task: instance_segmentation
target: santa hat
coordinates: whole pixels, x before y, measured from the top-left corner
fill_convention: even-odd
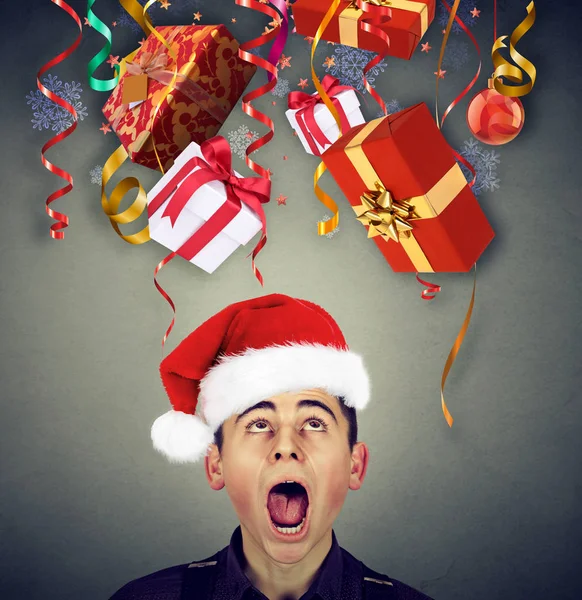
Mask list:
[[[273,294],[232,304],[209,319],[191,333],[160,363],[161,380],[174,408],[156,419],[150,432],[154,448],[175,463],[194,463],[204,456],[214,437],[214,433],[224,421],[261,401],[282,393],[318,388],[343,400],[346,405],[361,410],[367,405],[370,395],[370,382],[361,357],[350,351],[341,331],[331,316],[317,304],[280,294]]]

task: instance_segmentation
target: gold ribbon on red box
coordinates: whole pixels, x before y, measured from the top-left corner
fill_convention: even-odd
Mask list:
[[[360,21],[366,14],[358,5],[357,0],[351,0],[350,4],[339,14],[339,27],[340,43],[353,47],[358,47],[358,31],[360,28]],[[366,0],[366,4],[375,7],[385,7],[391,9],[403,10],[418,13],[420,17],[420,37],[422,37],[428,28],[428,5],[422,2],[411,0]]]

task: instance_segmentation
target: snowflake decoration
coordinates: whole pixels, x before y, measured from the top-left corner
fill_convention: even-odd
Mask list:
[[[386,108],[389,115],[403,110],[403,108],[400,104],[397,99],[393,99],[388,102],[385,101]],[[385,116],[383,111],[379,111],[375,117],[376,118],[380,118]]]
[[[233,153],[237,155],[241,160],[245,160],[245,151],[252,142],[260,138],[258,132],[250,131],[246,125],[240,125],[237,129],[232,131],[227,134]]]
[[[471,12],[474,8],[478,8],[479,0],[461,0],[457,10],[456,16],[460,19],[467,28],[473,27],[478,20],[479,19],[472,16]],[[450,13],[442,4],[439,7],[439,23],[444,29],[448,22]],[[452,26],[451,31],[457,34],[463,31],[455,19]]]
[[[50,129],[58,134],[64,131],[73,124],[74,118],[69,112],[45,96],[40,90],[36,89],[28,94],[26,98],[33,111],[33,129]],[[87,115],[87,108],[80,100],[82,91],[81,84],[74,82],[63,82],[56,77],[49,74],[41,80],[45,87],[63,99],[75,108],[79,120],[83,120]]]
[[[90,179],[91,184],[100,185],[102,185],[102,171],[103,169],[101,165],[97,165],[94,167],[89,171]]]
[[[370,60],[376,56],[375,53],[343,45],[337,45],[334,50],[335,56],[335,64],[329,67],[326,67],[326,71],[338,78],[341,84],[351,86],[363,93],[367,93],[363,83],[363,70]],[[377,75],[388,67],[383,60],[367,73],[367,79],[371,87],[375,87],[373,84]]]
[[[140,25],[122,8],[119,13],[116,19],[117,27],[123,27],[131,29],[135,34],[142,32]]]
[[[329,239],[333,238],[335,234],[339,232],[340,228],[338,224],[338,226],[330,232],[326,234],[325,233],[325,237]],[[325,222],[326,222],[331,219],[331,215],[326,215],[319,220]]]
[[[290,93],[290,82],[286,79],[278,78],[277,83],[271,92],[275,96],[281,97],[282,98],[286,96]]]
[[[476,180],[472,190],[475,195],[479,195],[483,190],[492,191],[499,188],[500,181],[497,177],[497,167],[500,163],[500,156],[493,150],[487,150],[473,138],[465,141],[459,154],[468,161],[472,165],[476,172]],[[467,167],[459,163],[459,164],[469,183],[472,180],[473,176]]]
[[[468,44],[460,40],[454,39],[449,39],[446,46],[442,64],[442,69],[455,71],[468,62],[469,58],[469,48]]]

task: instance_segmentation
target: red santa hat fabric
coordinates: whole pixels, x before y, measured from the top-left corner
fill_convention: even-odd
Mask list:
[[[370,396],[370,382],[362,357],[350,350],[338,325],[324,309],[314,303],[280,294],[273,294],[231,304],[209,319],[185,338],[160,364],[161,378],[173,408],[156,419],[150,432],[154,448],[175,463],[193,463],[204,457],[217,429],[231,416],[242,412],[260,401],[285,392],[296,392],[306,389],[319,388],[334,396],[343,398],[345,404],[360,410],[367,406]]]

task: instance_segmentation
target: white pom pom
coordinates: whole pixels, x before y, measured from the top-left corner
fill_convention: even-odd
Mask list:
[[[195,463],[206,454],[208,447],[213,441],[213,431],[198,416],[172,410],[158,417],[151,427],[151,438],[155,449],[166,456],[172,463]]]

